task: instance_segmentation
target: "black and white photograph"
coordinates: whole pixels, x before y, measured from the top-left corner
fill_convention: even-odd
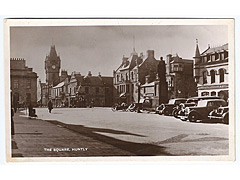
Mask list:
[[[11,162],[36,161],[75,161],[104,159],[137,160],[143,158],[160,161],[165,160],[214,160],[231,161],[235,160],[234,87],[234,19],[228,19],[61,19],[6,19],[5,24],[5,75],[6,113],[7,161]]]

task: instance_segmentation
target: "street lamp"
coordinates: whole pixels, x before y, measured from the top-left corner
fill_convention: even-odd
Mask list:
[[[138,81],[136,84],[138,88],[138,102],[137,113],[140,113],[140,106],[139,108],[140,104],[140,89],[141,83]]]

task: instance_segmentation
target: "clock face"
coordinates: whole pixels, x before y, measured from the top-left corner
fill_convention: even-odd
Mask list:
[[[57,67],[54,65],[52,65],[52,69],[55,69]]]

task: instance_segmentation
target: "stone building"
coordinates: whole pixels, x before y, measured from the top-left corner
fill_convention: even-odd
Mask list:
[[[142,53],[138,56],[134,49],[129,58],[125,57],[122,58],[122,62],[118,68],[113,72],[114,78],[114,89],[115,87],[114,97],[115,103],[118,103],[123,101],[127,103],[128,104],[130,104],[134,102],[138,102],[143,96],[140,89],[141,89],[141,85],[152,82],[156,80],[157,68],[159,61],[155,59],[153,50],[149,50],[147,51],[147,55],[145,58]],[[146,75],[147,77],[148,75],[147,80],[146,79]]]
[[[60,81],[57,85],[52,87],[51,90],[51,97],[53,104],[54,107],[68,107],[69,102],[67,97],[68,87],[68,86],[71,76],[69,75],[68,74],[66,70],[62,70],[61,72],[61,76],[59,77]]]
[[[228,87],[229,89],[228,82],[228,63],[229,59],[228,54],[228,43],[221,46],[214,47],[210,47],[210,44],[207,49],[201,53],[200,53],[198,45],[198,41],[196,44],[196,48],[194,60],[194,74],[195,80],[197,84],[198,94],[198,96],[219,96],[226,100],[228,99]]]
[[[179,98],[186,97],[184,98],[190,97],[197,96],[197,89],[196,84],[194,80],[193,73],[193,60],[188,59],[184,59],[178,56],[178,54],[177,53],[174,57],[172,54],[168,54],[166,58],[166,77],[168,85],[168,95],[169,99],[175,98]]]
[[[33,69],[26,66],[26,60],[18,58],[11,58],[10,61],[10,80],[11,82],[10,87],[12,94],[12,101],[13,105],[19,107],[23,106],[27,106],[31,103],[32,107],[37,105],[37,77],[38,79],[37,73],[33,72]]]
[[[86,76],[82,76],[80,73],[74,72],[72,74],[70,80],[68,84],[68,91],[67,95],[70,108],[71,107],[77,107],[98,106],[105,107],[105,106],[109,107],[112,106],[113,102],[113,78],[111,77],[106,77],[99,75],[94,77],[90,71],[89,72]]]

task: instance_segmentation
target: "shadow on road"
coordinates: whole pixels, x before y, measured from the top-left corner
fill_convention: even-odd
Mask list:
[[[134,134],[122,131],[119,131],[110,129],[94,128],[86,127],[82,125],[77,125],[67,124],[57,121],[50,120],[52,121],[47,121],[49,122],[59,126],[61,126],[73,131],[81,134],[85,136],[90,137],[96,140],[109,144],[118,148],[132,153],[138,156],[170,156],[172,155],[164,151],[165,147],[161,146],[153,145],[154,144],[136,143],[132,142],[124,141],[110,137],[96,133],[99,132],[111,133],[116,134],[131,135],[143,137],[142,135]]]

